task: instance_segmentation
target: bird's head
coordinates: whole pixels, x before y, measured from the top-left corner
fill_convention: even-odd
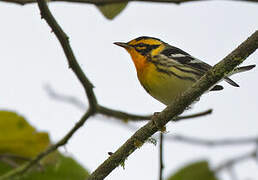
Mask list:
[[[122,42],[117,42],[113,43],[115,44],[122,47],[126,49],[127,51],[131,56],[137,69],[138,70],[142,68],[146,62],[148,56],[154,56],[164,49],[165,45],[162,41],[156,38],[144,36],[141,36],[126,43]]]

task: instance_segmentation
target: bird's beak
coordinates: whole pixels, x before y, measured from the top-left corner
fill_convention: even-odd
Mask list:
[[[115,42],[114,44],[124,48],[127,49],[131,47],[131,46],[126,43],[120,42]]]

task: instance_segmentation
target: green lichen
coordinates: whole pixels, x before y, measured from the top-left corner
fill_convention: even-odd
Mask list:
[[[144,143],[137,139],[134,140],[134,145],[136,148],[140,148]]]
[[[154,138],[151,137],[147,139],[146,142],[150,143],[156,146],[157,144],[157,140]]]

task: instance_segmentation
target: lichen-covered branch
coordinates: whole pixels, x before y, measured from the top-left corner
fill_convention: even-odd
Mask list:
[[[131,114],[115,110],[99,105],[96,98],[94,93],[92,84],[82,70],[77,61],[75,56],[69,43],[69,39],[68,37],[59,25],[51,13],[45,1],[46,0],[38,0],[38,3],[42,18],[46,20],[46,21],[53,31],[58,39],[63,49],[67,59],[70,68],[71,68],[82,85],[85,91],[89,104],[88,110],[69,132],[59,141],[55,144],[50,147],[45,151],[41,153],[29,162],[24,164],[21,166],[15,169],[0,177],[0,180],[8,179],[13,177],[24,173],[33,166],[39,162],[39,161],[50,153],[56,150],[61,146],[65,145],[78,129],[83,126],[87,119],[88,119],[92,116],[97,113],[102,114],[107,116],[111,116],[120,119],[127,119],[136,120],[143,119],[147,120],[151,118],[151,116],[144,116]],[[53,93],[51,95],[57,98],[74,103],[78,106],[83,106],[81,105],[85,103],[81,103],[72,97],[66,98],[68,97],[58,96]]]
[[[220,63],[213,68],[199,81],[189,90],[185,92],[182,96],[177,98],[174,102],[159,114],[154,116],[145,116],[146,119],[152,118],[146,125],[139,130],[120,148],[113,154],[98,168],[92,174],[89,178],[90,180],[103,179],[115,168],[125,160],[132,152],[143,144],[149,137],[162,128],[172,119],[176,122],[181,118],[177,116],[182,113],[186,107],[187,107],[197,98],[215,84],[240,63],[249,55],[257,49],[258,43],[258,32],[255,32],[252,36]],[[93,90],[93,86],[80,67],[70,46],[68,37],[61,28],[56,21],[49,10],[45,0],[38,0],[38,4],[40,9],[41,14],[57,37],[65,53],[69,66],[73,71],[85,90],[86,95],[89,102],[89,106],[87,112],[82,117],[78,123],[59,141],[30,161],[0,177],[0,180],[7,179],[21,174],[25,172],[50,153],[56,150],[61,146],[65,145],[77,130],[85,123],[88,118],[97,113],[98,113],[122,119],[129,116],[131,119],[144,118],[143,116],[134,115],[118,111],[99,105],[96,98]],[[206,112],[205,114],[189,115],[192,117],[202,116],[211,112]],[[182,119],[186,119],[187,115]]]
[[[168,3],[179,4],[188,2],[205,1],[209,1],[207,0],[51,0],[48,2],[61,2],[78,3],[93,4],[97,5],[101,5],[115,3],[122,3],[130,1],[143,2],[149,2],[164,3]],[[6,2],[13,3],[17,4],[22,5],[33,3],[37,2],[35,1],[37,0],[2,0],[0,1]],[[258,0],[240,0],[238,1],[251,2],[258,2]]]
[[[170,105],[157,115],[152,117],[151,121],[150,121],[145,125],[137,131],[115,152],[98,167],[90,176],[87,180],[101,180],[105,178],[110,173],[120,164],[125,161],[127,157],[131,154],[138,148],[150,137],[159,130],[163,128],[169,121],[183,112],[186,108],[206,91],[221,80],[227,74],[231,72],[234,68],[240,64],[251,54],[258,48],[258,30],[245,41],[237,48],[220,62],[211,69],[198,81],[189,89],[185,92],[179,97]]]

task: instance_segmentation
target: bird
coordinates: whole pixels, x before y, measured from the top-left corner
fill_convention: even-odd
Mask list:
[[[145,90],[154,98],[160,102],[166,105],[170,104],[179,96],[190,87],[206,73],[212,66],[192,56],[188,53],[157,38],[145,36],[141,36],[130,41],[126,43],[122,42],[115,42],[114,44],[122,47],[130,54],[136,69],[138,79]],[[231,85],[235,87],[240,87],[237,83],[230,79],[229,76],[238,73],[248,71],[254,68],[256,65],[249,65],[247,66],[237,67],[229,74],[222,80],[224,80]],[[218,91],[223,89],[223,86],[219,85],[215,85],[208,91]]]

